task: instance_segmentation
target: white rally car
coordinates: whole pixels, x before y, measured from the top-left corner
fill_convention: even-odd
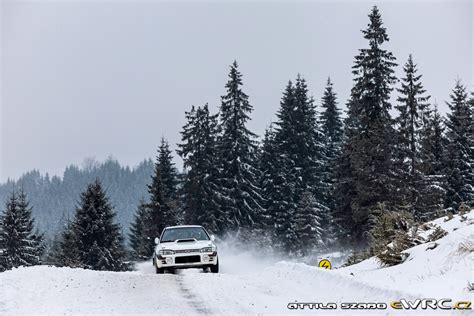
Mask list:
[[[183,225],[179,226],[166,227],[163,231],[160,238],[155,239],[156,246],[153,256],[153,263],[156,268],[156,273],[161,274],[166,269],[172,271],[176,269],[191,268],[201,268],[206,272],[209,268],[212,273],[218,273],[219,267],[217,248],[214,242],[214,236],[209,234],[202,226],[192,225]]]

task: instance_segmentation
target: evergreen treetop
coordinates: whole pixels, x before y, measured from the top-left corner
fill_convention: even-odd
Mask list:
[[[359,55],[355,56],[355,61],[353,66],[354,84],[352,91],[352,98],[355,98],[360,106],[355,107],[358,113],[360,123],[365,131],[373,126],[384,122],[389,124],[391,120],[389,110],[391,109],[390,94],[393,89],[392,85],[396,82],[393,68],[398,65],[394,62],[395,58],[392,53],[382,48],[382,45],[390,40],[383,25],[381,14],[375,5],[369,15],[369,23],[367,29],[363,30],[364,38],[368,40],[369,44],[369,48],[364,48],[359,50]]]
[[[427,194],[426,190],[432,185],[427,179],[423,171],[423,159],[428,158],[423,155],[422,147],[423,139],[429,128],[431,112],[428,101],[430,96],[425,95],[425,90],[421,82],[422,75],[417,74],[417,67],[410,54],[407,62],[404,67],[405,76],[401,81],[401,88],[397,89],[400,94],[397,99],[398,103],[396,107],[399,113],[398,117],[394,120],[398,128],[397,133],[396,154],[398,177],[400,184],[400,193],[416,218],[420,218],[426,210],[426,205],[422,202],[421,194]]]
[[[223,217],[219,204],[221,192],[218,181],[220,171],[218,166],[215,161],[218,150],[217,145],[218,130],[217,119],[217,115],[210,114],[207,103],[202,107],[198,107],[197,109],[193,106],[190,112],[186,112],[186,123],[183,128],[182,135],[182,143],[178,145],[178,154],[182,157],[186,171],[183,186],[183,201],[185,216],[188,223],[202,225],[208,230],[214,233],[221,233]]]
[[[11,192],[4,209],[3,213],[0,218],[0,271],[16,267],[36,265],[41,263],[41,256],[44,249],[43,240],[43,236],[39,235],[34,232],[34,221],[31,215],[32,213],[31,208],[25,192],[22,189],[17,192]]]
[[[456,212],[462,202],[472,205],[474,200],[474,175],[472,166],[473,158],[473,147],[472,140],[473,126],[472,107],[468,101],[466,89],[458,79],[450,97],[452,102],[446,102],[450,109],[450,113],[448,113],[446,123],[446,136],[448,141],[447,150],[447,190],[445,206],[451,209]]]
[[[323,109],[320,115],[321,132],[323,133],[326,142],[328,142],[333,146],[340,144],[342,140],[343,130],[343,123],[341,117],[341,112],[337,105],[337,96],[333,89],[333,84],[330,78],[327,78],[327,83],[321,102],[321,106]]]
[[[254,134],[246,127],[246,123],[252,110],[248,97],[242,90],[242,76],[238,69],[237,61],[234,61],[230,68],[229,79],[226,85],[226,93],[222,98],[220,113],[222,133],[219,138],[220,172],[219,180],[222,190],[222,211],[226,219],[225,228],[251,228],[262,209],[262,197],[258,186],[259,172],[257,168],[257,146]]]
[[[177,172],[172,161],[172,157],[169,145],[166,140],[162,138],[155,164],[155,168],[151,183],[148,186],[149,198],[148,209],[144,229],[144,238],[148,244],[147,250],[151,254],[154,247],[154,239],[160,236],[165,227],[176,225],[178,220],[177,206]]]
[[[81,193],[80,200],[74,219],[71,225],[71,232],[65,236],[74,240],[74,250],[77,254],[79,265],[84,268],[95,270],[122,271],[129,269],[125,262],[125,249],[123,243],[123,238],[120,225],[115,222],[115,212],[100,181],[96,179],[97,180],[87,186],[86,190]]]
[[[370,44],[368,48],[360,49],[353,66],[354,85],[351,91],[351,98],[348,104],[348,114],[343,157],[349,160],[345,165],[346,169],[337,171],[342,178],[338,180],[340,188],[336,213],[348,219],[347,213],[351,214],[352,220],[352,237],[359,242],[366,242],[371,225],[371,219],[376,212],[377,204],[385,202],[395,205],[399,203],[396,188],[396,181],[393,163],[393,152],[395,133],[389,110],[391,109],[390,94],[396,80],[393,69],[396,65],[395,58],[392,53],[382,48],[383,44],[389,40],[378,9],[375,5],[369,15],[370,21],[366,30],[361,31]]]

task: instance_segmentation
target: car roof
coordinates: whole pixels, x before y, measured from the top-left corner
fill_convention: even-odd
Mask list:
[[[176,226],[173,226],[165,227],[165,229],[178,228],[203,228],[202,226],[198,225],[180,225]]]

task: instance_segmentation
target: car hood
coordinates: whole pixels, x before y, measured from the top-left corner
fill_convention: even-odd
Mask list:
[[[196,249],[200,249],[205,247],[209,247],[213,246],[213,243],[209,240],[200,240],[198,241],[175,242],[171,242],[163,243],[157,245],[156,249],[158,250],[162,250],[166,249],[171,250],[177,250]]]

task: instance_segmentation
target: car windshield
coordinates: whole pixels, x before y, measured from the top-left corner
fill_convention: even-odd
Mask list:
[[[183,227],[179,228],[170,228],[165,230],[161,238],[161,242],[173,242],[177,240],[189,239],[204,240],[209,240],[209,236],[202,227]]]

